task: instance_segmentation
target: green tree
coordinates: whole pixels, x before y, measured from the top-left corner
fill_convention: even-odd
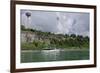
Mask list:
[[[21,30],[25,30],[26,29],[24,25],[21,25]]]
[[[71,34],[70,37],[75,38],[76,38],[76,35],[75,34]]]
[[[78,46],[81,50],[83,41],[83,36],[79,35],[78,34],[76,41],[77,39],[78,45]]]

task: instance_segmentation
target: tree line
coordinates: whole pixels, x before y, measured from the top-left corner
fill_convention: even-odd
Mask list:
[[[37,33],[37,35],[42,39],[40,40],[34,40],[33,42],[29,43],[30,42],[22,43],[21,47],[23,48],[21,49],[44,49],[47,48],[47,49],[51,48],[49,49],[53,48],[68,49],[72,49],[70,48],[75,49],[89,49],[89,37],[87,36],[78,35],[74,34],[69,34],[71,35],[67,34],[56,34],[49,32],[43,32],[38,30],[32,29],[27,28],[26,30],[25,26],[21,25],[21,31],[29,31]]]

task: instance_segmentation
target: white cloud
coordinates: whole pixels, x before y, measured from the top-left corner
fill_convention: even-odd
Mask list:
[[[42,11],[33,11],[25,10],[21,10],[21,24],[22,24],[29,28],[32,28],[43,31],[56,33],[67,34],[65,33],[69,34],[73,34],[71,33],[82,35],[88,35],[89,37],[89,13],[82,13],[66,12],[58,12]],[[31,14],[31,16],[29,20],[28,19],[25,15],[26,12],[30,12]]]

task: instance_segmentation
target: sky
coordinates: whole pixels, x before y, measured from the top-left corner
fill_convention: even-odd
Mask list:
[[[77,12],[64,12],[58,11],[60,12],[50,11],[42,11],[26,10],[21,10],[20,14],[21,16],[21,25],[23,25],[27,28],[30,28],[43,31],[44,32],[51,32],[57,34],[74,34],[78,35],[89,36],[89,28],[90,20],[89,22],[90,18],[89,20],[90,15],[89,13]],[[26,13],[30,13],[32,15],[28,17],[27,18]]]

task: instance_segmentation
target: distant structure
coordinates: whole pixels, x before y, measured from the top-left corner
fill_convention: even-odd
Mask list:
[[[28,19],[31,15],[31,13],[30,12],[26,12],[26,14],[25,14],[27,17]]]
[[[31,13],[30,12],[26,12],[25,14],[27,18],[27,25],[30,25],[30,21]]]

